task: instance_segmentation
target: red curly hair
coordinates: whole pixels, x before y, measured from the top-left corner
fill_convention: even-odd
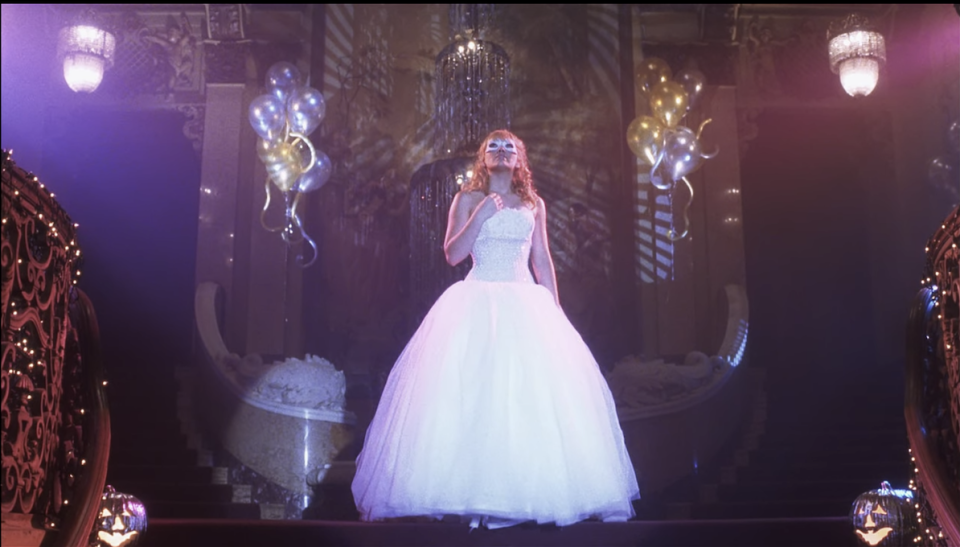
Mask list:
[[[511,139],[516,145],[518,155],[516,167],[513,172],[511,187],[512,191],[518,195],[524,203],[535,206],[537,195],[533,181],[532,173],[530,169],[525,144],[516,135],[505,129],[499,129],[490,133],[481,144],[477,152],[472,177],[462,186],[461,191],[467,192],[474,191],[480,191],[487,195],[489,191],[489,173],[485,161],[485,152],[488,144],[492,139]]]

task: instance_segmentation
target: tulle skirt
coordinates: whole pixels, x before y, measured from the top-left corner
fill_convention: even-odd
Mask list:
[[[452,285],[438,299],[394,365],[367,433],[351,489],[363,520],[377,520],[395,517],[460,515],[489,523],[531,521],[566,525],[592,517],[609,521],[626,520],[634,515],[632,500],[639,498],[637,480],[627,452],[611,393],[591,352],[545,288],[533,283],[493,282],[466,280]]]

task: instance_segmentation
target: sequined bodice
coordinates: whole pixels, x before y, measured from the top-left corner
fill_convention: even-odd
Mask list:
[[[497,212],[484,223],[475,241],[471,254],[473,261],[473,267],[465,279],[470,280],[508,282],[534,282],[529,266],[532,235],[535,223],[534,211],[528,207],[505,208]]]

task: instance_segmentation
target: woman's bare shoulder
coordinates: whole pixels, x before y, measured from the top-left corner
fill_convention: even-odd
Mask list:
[[[484,198],[485,194],[480,191],[459,191],[454,198],[454,203],[461,206],[465,206],[471,209],[479,203]]]
[[[535,195],[534,197],[535,201],[535,206],[534,206],[537,211],[545,212],[546,210],[546,206],[544,201],[539,195]]]

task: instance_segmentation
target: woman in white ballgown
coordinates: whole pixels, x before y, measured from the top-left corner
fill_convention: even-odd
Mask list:
[[[352,490],[363,521],[400,517],[460,515],[476,526],[494,528],[527,521],[565,526],[590,517],[619,522],[634,517],[632,501],[640,497],[636,476],[626,450],[612,395],[592,354],[560,308],[553,262],[548,248],[545,205],[535,192],[523,142],[510,132],[501,129],[490,134],[479,149],[473,177],[455,197],[451,205],[444,248],[448,261],[455,265],[470,255],[474,265],[465,279],[449,287],[437,301],[394,364],[359,456]]]

